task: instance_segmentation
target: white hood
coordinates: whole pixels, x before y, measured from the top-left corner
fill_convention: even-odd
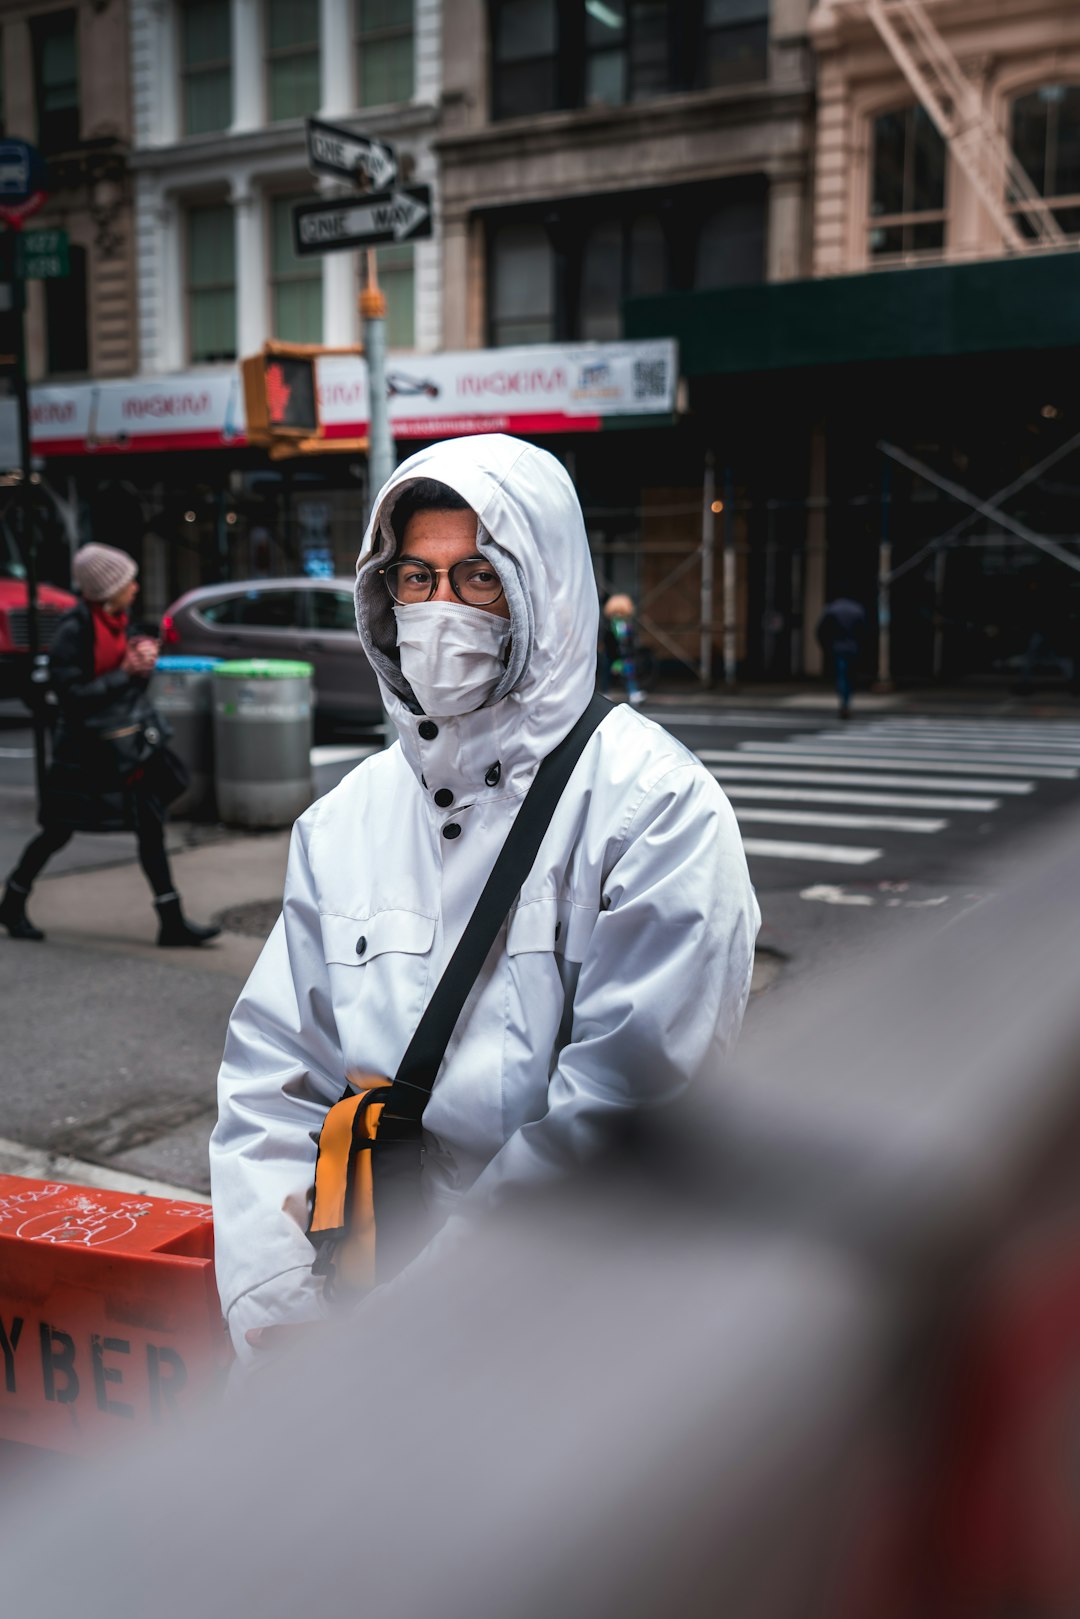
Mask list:
[[[490,434],[443,441],[406,459],[379,493],[357,564],[357,623],[361,640],[378,676],[387,712],[398,728],[404,753],[418,778],[422,775],[416,728],[424,716],[398,664],[394,613],[379,570],[392,557],[396,544],[391,522],[394,505],[406,487],[419,479],[436,479],[456,491],[478,515],[477,548],[498,570],[511,612],[511,651],[506,674],[488,703],[474,713],[438,721],[438,746],[423,749],[424,769],[431,769],[437,755],[440,782],[475,790],[497,762],[505,789],[521,791],[539,763],[581,715],[594,689],[599,608],[581,505],[566,470],[550,453],[508,435]]]

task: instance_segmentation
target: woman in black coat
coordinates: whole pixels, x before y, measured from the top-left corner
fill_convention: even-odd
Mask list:
[[[0,922],[16,940],[42,940],[44,935],[26,915],[31,886],[50,857],[69,842],[75,831],[135,831],[139,861],[153,891],[159,922],[159,946],[196,946],[217,935],[221,929],[194,925],[185,919],[173,883],[164,841],[165,803],[156,787],[154,760],[141,767],[132,757],[132,742],[143,737],[155,718],[145,696],[156,662],[158,643],[150,637],[127,638],[128,612],[138,591],[134,559],[115,548],[91,543],[77,551],[72,571],[83,598],[59,623],[49,652],[50,680],[60,706],[51,764],[46,774],[40,816],[42,831],[29,843],[9,878],[0,907]]]

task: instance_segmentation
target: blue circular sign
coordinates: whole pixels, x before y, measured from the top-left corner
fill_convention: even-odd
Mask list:
[[[0,140],[0,204],[17,204],[25,201],[36,193],[45,190],[45,165],[40,153],[36,148],[23,141],[15,139]]]

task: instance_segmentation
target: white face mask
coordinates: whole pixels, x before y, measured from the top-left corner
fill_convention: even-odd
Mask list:
[[[449,718],[475,711],[491,696],[504,672],[511,627],[509,620],[480,609],[452,603],[433,601],[394,607],[401,670],[426,715]]]

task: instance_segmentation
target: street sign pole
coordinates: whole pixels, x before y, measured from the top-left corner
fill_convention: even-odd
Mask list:
[[[390,477],[394,464],[386,381],[386,298],[378,284],[375,248],[366,248],[366,284],[360,296],[360,310],[363,322],[363,336],[368,373],[369,392],[368,515],[370,519],[376,495]]]
[[[27,578],[27,631],[30,673],[30,696],[33,721],[35,773],[39,807],[43,796],[45,768],[45,726],[43,670],[39,668],[40,632],[38,605],[37,548],[32,497],[32,462],[29,399],[26,365],[25,325],[26,285],[21,269],[18,233],[10,228],[5,233],[14,320],[14,353],[13,384],[18,413],[20,470],[19,499],[19,537]]]

